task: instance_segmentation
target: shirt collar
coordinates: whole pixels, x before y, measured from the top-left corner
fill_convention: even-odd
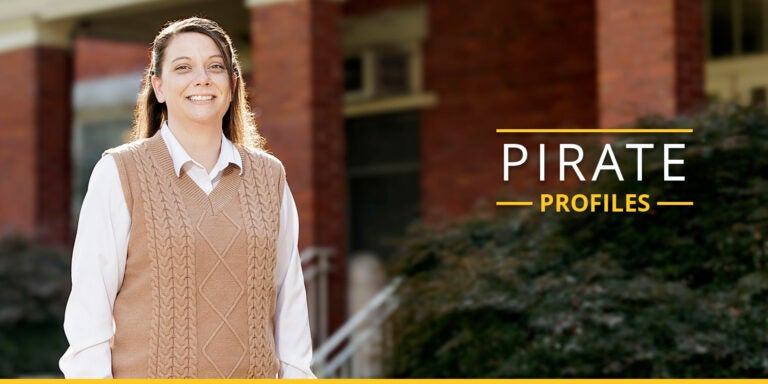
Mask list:
[[[189,162],[197,163],[187,153],[175,137],[165,121],[160,131],[162,137],[165,142],[174,166],[175,174],[179,177],[183,166]],[[221,147],[219,157],[214,168],[223,170],[230,163],[236,165],[239,169],[239,175],[243,175],[242,159],[237,149],[233,144],[222,132],[221,139]]]

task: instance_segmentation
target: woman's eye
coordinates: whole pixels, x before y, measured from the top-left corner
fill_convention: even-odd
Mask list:
[[[190,68],[189,67],[188,65],[180,65],[175,68],[176,71],[182,70],[186,70]]]
[[[218,71],[223,70],[226,68],[221,64],[216,63],[211,65],[210,68]]]

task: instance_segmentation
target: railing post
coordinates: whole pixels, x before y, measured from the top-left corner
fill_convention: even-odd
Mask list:
[[[301,252],[301,256],[302,266],[307,294],[309,314],[314,346],[318,346],[325,342],[329,337],[328,320],[330,310],[329,305],[329,281],[328,277],[331,267],[330,258],[334,255],[335,251],[331,248],[323,247],[308,247]]]
[[[333,255],[333,250],[327,248],[319,250],[319,272],[318,287],[319,295],[318,299],[319,315],[319,324],[321,337],[319,342],[324,343],[329,335],[328,319],[329,315],[329,299],[328,274],[330,271],[330,265],[329,258]]]

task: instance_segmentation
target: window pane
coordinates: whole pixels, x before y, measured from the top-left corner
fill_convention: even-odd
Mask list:
[[[733,26],[731,0],[711,0],[710,31],[710,44],[712,57],[728,56],[734,54],[732,26]]]
[[[409,58],[409,54],[405,52],[387,51],[377,52],[376,85],[376,94],[382,96],[391,95],[406,94],[410,92]]]
[[[349,188],[350,198],[350,219],[351,251],[373,251],[382,259],[389,259],[396,250],[404,235],[408,225],[419,217],[419,173],[414,171],[406,173],[354,178],[350,180]]]
[[[742,27],[741,44],[743,53],[754,53],[762,51],[763,43],[763,24],[764,20],[762,0],[742,0]]]
[[[351,57],[344,60],[344,69],[345,91],[348,92],[356,92],[362,90],[362,66],[362,57]]]
[[[347,119],[345,123],[347,134],[347,160],[350,171],[354,171],[370,167],[397,164],[413,164],[418,162],[419,154],[418,140],[419,116],[418,112],[406,112]]]

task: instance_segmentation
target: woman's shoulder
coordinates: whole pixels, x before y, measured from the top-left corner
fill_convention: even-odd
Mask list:
[[[262,161],[274,166],[278,167],[282,169],[283,165],[281,161],[275,156],[267,151],[263,149],[244,145],[236,145],[241,148],[243,153],[253,161],[257,163]]]
[[[113,156],[102,156],[94,166],[91,173],[87,189],[87,195],[94,196],[103,196],[108,199],[114,193],[121,190],[122,182],[119,169],[116,160]]]
[[[150,138],[146,138],[126,143],[106,150],[102,153],[102,157],[109,155],[121,155],[135,151],[143,146],[147,144]]]

